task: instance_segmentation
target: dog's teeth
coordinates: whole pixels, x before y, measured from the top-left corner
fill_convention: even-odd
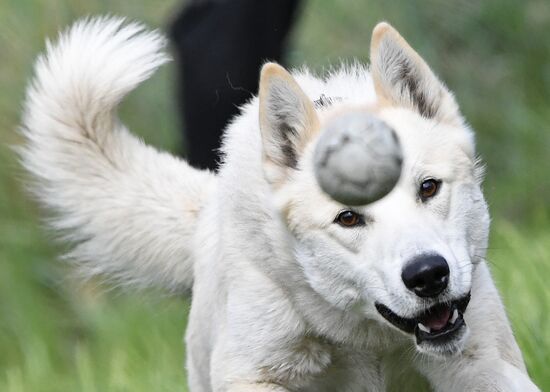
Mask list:
[[[456,309],[455,308],[452,316],[450,320],[450,323],[453,324],[455,323],[458,317],[458,310]]]
[[[418,328],[422,331],[427,333],[431,333],[431,329],[430,328],[425,326],[421,323],[418,323]]]

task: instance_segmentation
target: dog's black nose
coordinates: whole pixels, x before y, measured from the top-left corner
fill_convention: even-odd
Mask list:
[[[402,279],[406,287],[421,297],[433,297],[438,295],[447,287],[450,273],[448,264],[443,256],[435,255],[422,255],[415,258],[406,265],[402,272]]]

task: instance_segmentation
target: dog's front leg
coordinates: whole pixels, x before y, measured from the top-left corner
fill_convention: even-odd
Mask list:
[[[540,391],[530,379],[526,371],[522,356],[514,337],[501,300],[485,263],[478,264],[474,271],[471,301],[464,316],[469,329],[469,334],[462,354],[449,358],[428,358],[418,367],[427,377],[436,391],[443,392],[489,391],[494,392],[535,392]]]
[[[530,379],[526,373],[502,359],[484,360],[476,360],[469,362],[467,358],[462,361],[449,361],[441,365],[441,369],[433,369],[428,373],[428,377],[433,387],[434,391],[439,392],[541,392]]]
[[[238,278],[229,286],[226,304],[226,315],[218,333],[210,362],[211,385],[214,392],[281,392],[299,389],[311,383],[318,375],[323,373],[331,364],[331,346],[323,340],[309,334],[307,326],[279,285],[273,280],[254,268],[242,268]]]

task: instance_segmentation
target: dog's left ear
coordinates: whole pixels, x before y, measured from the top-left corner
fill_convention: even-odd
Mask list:
[[[405,107],[415,110],[425,117],[448,123],[461,123],[461,117],[458,107],[453,96],[424,61],[399,34],[393,27],[383,21],[375,27],[372,35],[370,55],[371,59],[371,73],[378,98],[385,104]]]
[[[260,127],[262,136],[264,167],[266,178],[272,184],[281,183],[287,176],[289,170],[296,169],[299,157],[310,139],[318,130],[319,122],[313,103],[305,94],[291,75],[282,67],[274,63],[267,63],[262,67],[259,89],[259,105]]]

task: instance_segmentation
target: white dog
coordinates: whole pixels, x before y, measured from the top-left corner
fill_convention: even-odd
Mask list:
[[[370,69],[360,65],[344,67],[320,79],[306,71],[290,74],[277,64],[266,64],[261,73],[259,97],[250,101],[228,127],[224,142],[225,158],[219,174],[193,169],[182,160],[144,145],[119,122],[115,110],[121,99],[167,60],[162,36],[118,19],[104,18],[80,21],[58,39],[36,63],[36,77],[28,90],[22,128],[28,142],[21,155],[25,166],[38,178],[36,192],[41,202],[58,213],[53,227],[63,230],[76,245],[70,255],[84,274],[107,276],[121,283],[158,284],[176,291],[192,288],[192,307],[186,337],[190,391],[355,391],[416,390],[411,377],[421,377],[436,391],[538,391],[530,380],[484,258],[489,229],[489,214],[480,188],[482,171],[476,160],[473,132],[464,121],[452,95],[417,54],[389,24],[380,23],[372,36]],[[326,197],[315,180],[312,154],[321,129],[330,120],[359,112],[369,114],[391,127],[399,138],[404,158],[400,181],[387,196],[367,206],[351,208]]]

